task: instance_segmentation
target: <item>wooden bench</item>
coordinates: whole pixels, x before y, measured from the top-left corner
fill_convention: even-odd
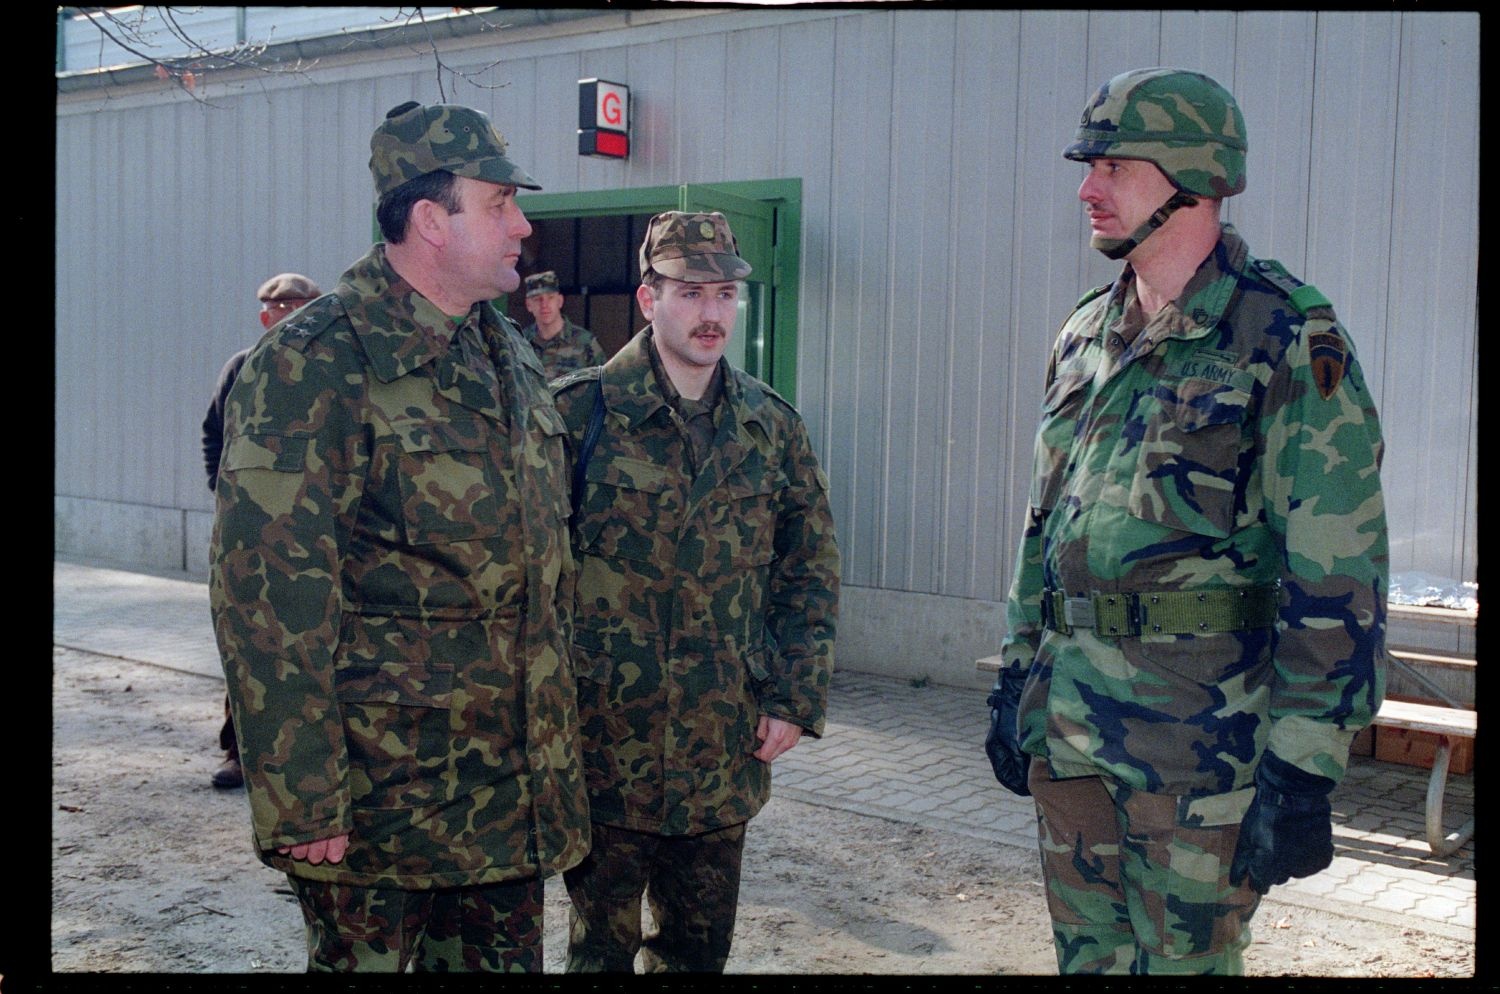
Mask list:
[[[1443,826],[1443,807],[1453,744],[1456,737],[1475,737],[1477,730],[1477,710],[1449,707],[1386,699],[1372,722],[1377,726],[1431,733],[1437,737],[1437,746],[1430,774],[1425,806],[1426,841],[1432,853],[1441,858],[1453,854],[1473,836],[1475,827],[1472,815],[1456,832],[1446,833]]]
[[[1443,808],[1454,740],[1461,737],[1474,738],[1477,732],[1477,710],[1456,705],[1447,693],[1424,679],[1415,666],[1430,666],[1452,668],[1475,667],[1475,660],[1467,657],[1442,655],[1410,649],[1393,648],[1388,651],[1392,663],[1431,689],[1451,707],[1386,699],[1372,722],[1378,726],[1431,733],[1437,737],[1437,745],[1430,776],[1425,804],[1426,842],[1434,856],[1442,858],[1452,855],[1473,836],[1475,826],[1473,816],[1454,832],[1445,832],[1443,825]],[[999,654],[976,660],[976,669],[981,672],[998,672],[1004,664]]]
[[[1443,807],[1455,739],[1475,737],[1477,732],[1477,711],[1472,705],[1472,691],[1462,700],[1424,675],[1423,669],[1463,674],[1464,684],[1472,689],[1477,662],[1473,656],[1436,653],[1426,649],[1389,646],[1388,654],[1392,669],[1409,678],[1442,703],[1434,704],[1386,699],[1373,722],[1375,726],[1429,733],[1436,736],[1437,741],[1430,774],[1425,806],[1426,841],[1432,853],[1440,858],[1452,855],[1473,836],[1475,827],[1473,816],[1451,834],[1443,828]]]

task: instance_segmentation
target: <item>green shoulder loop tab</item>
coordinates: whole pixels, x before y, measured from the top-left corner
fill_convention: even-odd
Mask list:
[[[1310,284],[1305,284],[1290,294],[1289,300],[1297,310],[1305,316],[1314,308],[1332,308],[1332,302],[1314,286]]]
[[[1075,305],[1075,310],[1083,306],[1090,301],[1098,297],[1109,290],[1112,284],[1104,284],[1091,289],[1082,296]]]
[[[1332,309],[1332,302],[1312,284],[1305,283],[1292,276],[1279,261],[1270,259],[1256,259],[1254,265],[1257,271],[1270,283],[1282,292],[1295,309],[1303,316],[1307,316],[1312,310],[1321,308]]]

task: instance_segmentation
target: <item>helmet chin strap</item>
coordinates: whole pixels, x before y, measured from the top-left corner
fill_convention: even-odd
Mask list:
[[[1090,245],[1112,260],[1120,260],[1129,254],[1143,241],[1165,223],[1174,212],[1183,207],[1193,206],[1198,202],[1196,198],[1178,189],[1173,195],[1130,235],[1123,239],[1114,239],[1104,238],[1097,235],[1091,237]]]

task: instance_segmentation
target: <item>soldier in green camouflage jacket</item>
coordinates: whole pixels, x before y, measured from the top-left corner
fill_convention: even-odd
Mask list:
[[[1232,227],[1219,221],[1219,201],[1244,189],[1245,126],[1232,97],[1208,76],[1153,68],[1118,75],[1096,93],[1065,156],[1089,167],[1081,189],[1097,249],[1127,262],[1115,284],[1087,295],[1061,329],[1049,367],[1025,532],[1007,608],[1008,627],[990,747],[1013,759],[1029,753],[1029,781],[1007,785],[1034,795],[1059,967],[1064,972],[1239,973],[1251,915],[1270,886],[1326,868],[1332,857],[1330,792],[1344,772],[1353,736],[1370,722],[1383,697],[1387,542],[1380,482],[1382,433],[1350,341],[1323,296],[1270,261],[1255,259]]]
[[[385,239],[342,275],[337,287],[270,331],[248,358],[228,398],[213,541],[212,610],[240,740],[256,849],[263,861],[289,874],[306,919],[310,970],[541,970],[541,879],[578,862],[590,839],[562,607],[571,599],[573,571],[567,537],[564,429],[535,356],[517,330],[486,301],[519,285],[515,264],[530,226],[514,203],[515,187],[537,185],[505,157],[505,143],[483,114],[463,107],[410,103],[394,109],[373,135],[371,160]]]
[[[526,292],[525,303],[534,320],[522,329],[522,334],[535,350],[549,380],[581,368],[604,364],[606,354],[591,333],[567,319],[561,310],[565,300],[556,273],[551,270],[525,277]]]
[[[640,253],[643,281],[636,297],[650,324],[605,365],[562,377],[553,387],[583,471],[575,470],[574,548],[579,565],[572,657],[578,679],[584,757],[593,823],[593,849],[583,863],[564,875],[572,903],[568,970],[629,972],[642,942],[640,900],[646,893],[659,931],[644,943],[646,971],[723,971],[733,934],[745,824],[768,800],[772,761],[806,734],[821,735],[832,657],[840,569],[825,479],[798,413],[767,386],[721,359],[736,316],[737,281],[749,273],[723,215],[671,213],[653,218]],[[598,431],[590,449],[590,422],[597,417]]]

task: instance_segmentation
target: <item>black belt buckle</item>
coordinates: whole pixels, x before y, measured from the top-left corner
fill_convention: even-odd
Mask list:
[[[1141,634],[1142,626],[1141,599],[1138,593],[1132,592],[1125,595],[1128,628],[1126,634],[1131,637],[1136,637]]]
[[[1060,616],[1058,610],[1059,603],[1061,599],[1060,592],[1045,587],[1041,597],[1041,616],[1043,627],[1051,630],[1060,634],[1068,635],[1072,634],[1072,629],[1065,616]]]

